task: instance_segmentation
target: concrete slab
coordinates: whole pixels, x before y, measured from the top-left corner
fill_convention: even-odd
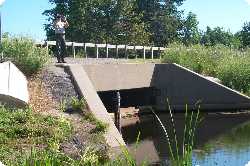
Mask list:
[[[29,97],[27,84],[28,84],[27,80],[25,76],[14,64],[9,61],[8,62],[0,63],[0,77],[0,103],[18,107],[22,107],[27,106],[28,100],[29,102]]]
[[[78,65],[70,65],[66,67],[69,69],[69,70],[73,78],[75,84],[81,96],[85,96],[84,97],[88,105],[89,109],[93,114],[96,118],[103,122],[108,124],[108,129],[106,133],[105,134],[105,138],[107,143],[110,147],[111,149],[111,153],[116,154],[118,150],[119,151],[121,146],[125,146],[125,143],[121,135],[118,131],[114,124],[113,120],[112,120],[102,102],[97,94],[95,87],[93,86],[91,81],[82,66]]]

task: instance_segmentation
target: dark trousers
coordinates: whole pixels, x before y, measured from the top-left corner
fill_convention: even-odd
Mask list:
[[[56,54],[58,62],[64,62],[64,56],[65,58],[67,53],[66,50],[66,45],[65,38],[65,34],[56,34]]]

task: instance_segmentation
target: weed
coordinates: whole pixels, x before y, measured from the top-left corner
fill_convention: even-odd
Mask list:
[[[60,102],[59,109],[61,112],[65,112],[67,108],[67,101],[65,100],[61,100]]]
[[[83,111],[86,107],[86,102],[84,98],[78,99],[78,98],[74,96],[74,97],[71,98],[71,103],[70,101],[72,109],[75,110],[82,110]]]

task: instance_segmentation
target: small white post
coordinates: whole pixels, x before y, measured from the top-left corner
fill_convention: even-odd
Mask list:
[[[109,57],[108,52],[108,44],[106,44],[106,58],[108,58]]]
[[[151,48],[151,58],[153,61],[154,57],[154,53],[153,55],[154,51],[152,46]]]
[[[118,45],[116,45],[116,58],[119,59],[119,57],[118,52],[119,54],[118,49]]]
[[[136,46],[134,46],[134,50],[136,57],[137,60],[138,56],[136,50]]]
[[[125,56],[127,60],[128,58],[127,49],[127,45],[125,45]]]
[[[72,42],[72,51],[74,59],[75,59],[75,55],[76,55],[75,49],[74,42]]]
[[[85,58],[89,58],[87,56],[87,47],[85,42],[84,44],[84,48]]]
[[[160,60],[161,58],[161,51],[159,46],[158,49],[160,58],[159,56]]]
[[[146,55],[145,46],[143,46],[143,59],[145,60],[146,59]]]
[[[48,52],[49,50],[49,46],[47,41],[46,40],[45,45]]]
[[[98,59],[99,58],[99,54],[98,45],[96,43],[95,47],[96,45],[96,58]]]

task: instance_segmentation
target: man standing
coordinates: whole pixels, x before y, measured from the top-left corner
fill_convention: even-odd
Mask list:
[[[53,24],[54,30],[55,28],[56,44],[56,54],[58,62],[59,63],[67,63],[64,61],[64,57],[65,57],[67,53],[66,50],[65,33],[65,27],[66,29],[69,25],[66,19],[63,15],[59,15],[59,13],[56,17],[56,19]]]

